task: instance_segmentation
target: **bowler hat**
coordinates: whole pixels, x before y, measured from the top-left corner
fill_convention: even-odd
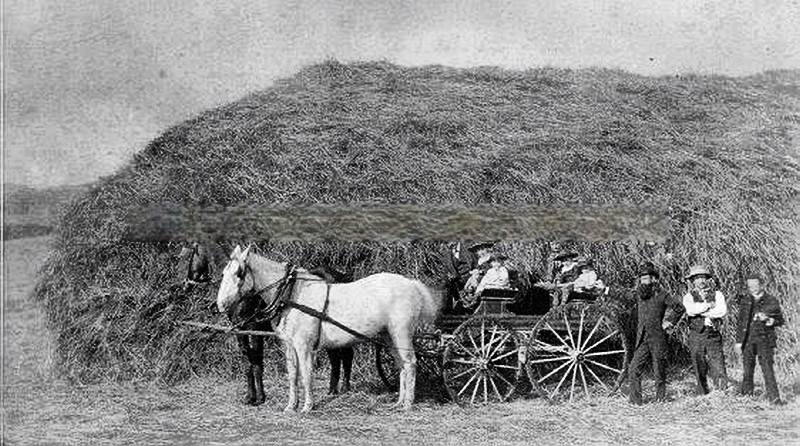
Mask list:
[[[639,269],[639,277],[648,275],[654,277],[660,277],[653,263],[648,261],[642,264]]]
[[[695,265],[690,268],[688,273],[685,277],[685,279],[691,279],[696,276],[701,275],[706,275],[711,277],[712,275],[708,268],[704,265]]]

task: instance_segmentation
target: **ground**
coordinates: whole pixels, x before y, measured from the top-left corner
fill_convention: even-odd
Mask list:
[[[267,404],[258,408],[246,407],[238,402],[243,396],[242,383],[210,378],[193,378],[178,386],[137,383],[78,385],[65,382],[53,372],[52,343],[46,333],[42,315],[30,296],[36,271],[47,253],[49,238],[33,238],[7,241],[4,268],[3,406],[3,444],[348,444],[514,444],[545,443],[549,445],[608,444],[644,445],[689,444],[759,445],[800,444],[800,402],[787,388],[782,389],[790,404],[775,408],[758,399],[715,393],[705,397],[692,397],[690,377],[686,373],[670,382],[670,402],[632,407],[619,395],[586,402],[553,405],[533,398],[475,408],[465,408],[424,398],[410,412],[391,410],[392,394],[375,392],[375,383],[355,382],[353,392],[337,398],[324,396],[324,376],[317,379],[319,403],[311,415],[285,414],[281,412],[286,396],[283,380],[269,386]],[[644,391],[652,393],[652,385]]]

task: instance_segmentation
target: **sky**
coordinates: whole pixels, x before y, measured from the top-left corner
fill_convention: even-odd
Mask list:
[[[578,68],[592,66],[609,67],[652,76],[693,73],[743,76],[771,69],[800,69],[800,0],[719,1],[631,0],[377,1],[232,0],[213,2],[194,0],[3,0],[3,181],[40,187],[91,182],[120,168],[143,146],[167,128],[207,109],[232,101],[290,75],[306,65],[332,58],[342,61],[383,60],[409,66],[437,64],[459,67],[494,65],[515,69],[543,66]]]

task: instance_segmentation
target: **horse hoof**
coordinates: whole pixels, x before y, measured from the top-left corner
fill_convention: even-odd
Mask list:
[[[311,406],[305,406],[301,409],[300,413],[305,414],[311,412],[312,408]]]
[[[351,388],[350,385],[343,385],[341,391],[343,393],[345,393],[350,392]]]
[[[296,407],[289,405],[290,406],[286,406],[283,411],[285,413],[292,413],[296,411]]]
[[[338,395],[338,390],[334,388],[330,388],[328,392],[328,395]]]

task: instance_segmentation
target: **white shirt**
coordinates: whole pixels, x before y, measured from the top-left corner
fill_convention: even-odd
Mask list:
[[[508,270],[503,266],[490,268],[485,274],[477,288],[475,293],[479,293],[486,288],[506,288],[510,286]]]
[[[691,292],[687,293],[683,298],[683,304],[686,310],[687,316],[693,316],[700,315],[705,316],[704,325],[709,326],[713,326],[711,319],[716,319],[724,317],[727,313],[727,305],[724,295],[719,291],[715,291],[715,299],[713,304],[709,308],[707,303],[703,302],[695,302]]]
[[[574,282],[574,287],[575,291],[590,290],[603,287],[603,282],[599,280],[595,271],[591,270],[590,271],[582,272]]]

